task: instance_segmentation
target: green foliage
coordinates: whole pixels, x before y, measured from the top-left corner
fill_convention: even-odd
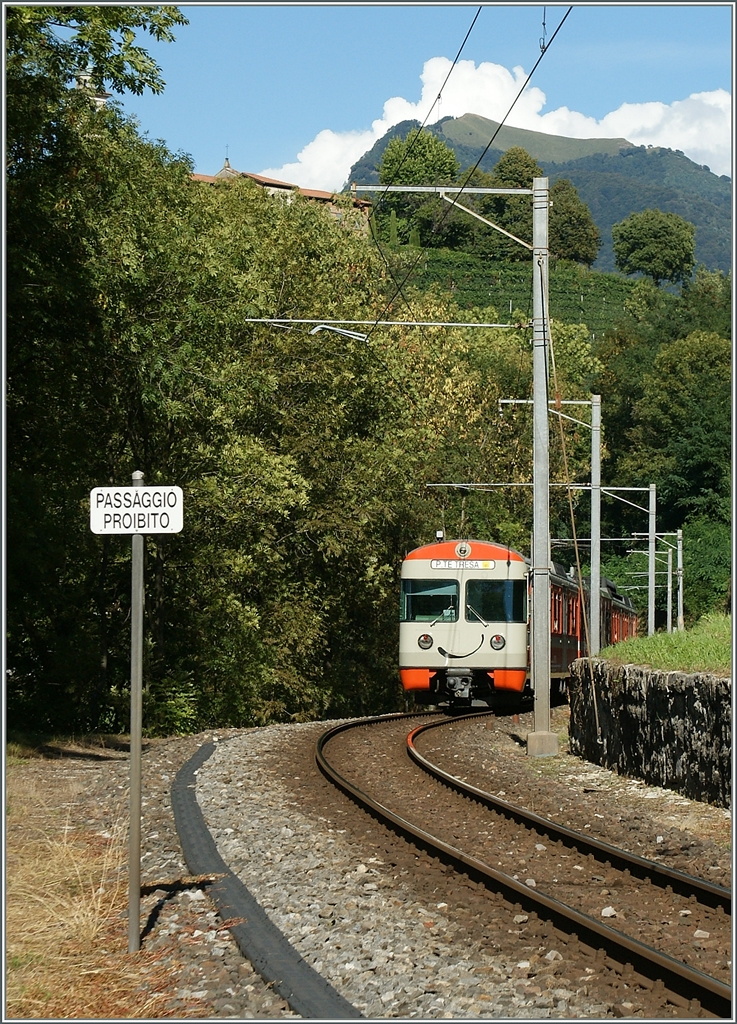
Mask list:
[[[557,179],[550,188],[550,197],[551,205],[549,223],[550,249],[554,257],[584,264],[589,267],[596,260],[601,243],[601,236],[588,208],[581,200],[575,187],[567,179]]]
[[[631,146],[624,140],[575,140],[505,127],[495,137],[494,148],[487,151],[480,165],[482,172],[491,172],[505,151],[514,146],[522,147],[539,163],[553,186],[561,178],[570,180],[590,212],[603,241],[595,265],[597,270],[611,272],[616,269],[611,241],[611,227],[638,210],[657,209],[674,213],[696,224],[695,258],[710,270],[729,271],[732,257],[731,222],[732,197],[730,177],[713,174],[708,167],[696,164],[681,152],[659,147]],[[454,150],[463,168],[475,165],[497,127],[495,123],[475,114],[455,119],[446,118],[429,129]],[[378,182],[378,165],[390,137],[404,135],[418,123],[407,121],[394,127],[351,169],[349,180],[370,185]]]
[[[633,425],[628,434],[629,450],[621,462],[622,471],[636,484],[656,483],[660,508],[659,529],[674,528],[691,512],[716,518],[729,498],[731,472],[731,343],[707,331],[694,333],[662,347],[642,383],[642,396],[633,409]]]
[[[417,129],[409,132],[405,139],[396,137],[391,139],[384,152],[379,170],[379,180],[381,184],[400,185],[416,185],[451,184],[455,179],[460,168],[459,162],[451,149],[429,131]]]
[[[529,252],[524,246],[435,197],[428,199],[421,194],[411,195],[386,193],[380,197],[376,211],[380,237],[387,237],[392,247],[399,243],[430,248],[446,248],[460,252],[483,254],[498,261],[528,262]],[[421,185],[454,182],[473,187],[530,189],[534,178],[542,175],[542,170],[524,149],[515,146],[502,156],[492,175],[473,169],[458,177],[458,163],[451,149],[428,131],[411,130],[405,139],[393,137],[386,147],[379,172],[381,182]],[[554,258],[590,265],[595,261],[600,244],[599,234],[587,208],[569,181],[561,180],[551,188],[550,247]],[[532,205],[530,196],[499,195],[482,198],[470,194],[461,196],[462,206],[480,213],[499,227],[526,242],[532,240]]]
[[[17,167],[8,188],[8,454],[12,494],[8,508],[8,706],[12,721],[50,728],[125,729],[128,683],[129,546],[125,538],[89,535],[88,491],[98,483],[125,483],[140,468],[147,483],[176,482],[185,490],[185,530],[179,535],[146,539],[146,729],[156,732],[381,711],[394,707],[396,591],[401,555],[441,523],[523,544],[529,534],[529,495],[496,496],[491,503],[428,490],[439,479],[529,478],[528,419],[500,424],[494,398],[529,389],[529,345],[524,333],[401,329],[373,332],[368,343],[304,329],[280,330],[246,322],[257,316],[373,318],[382,307],[382,264],[347,203],[340,222],[306,199],[281,204],[247,179],[211,187],[191,182],[188,164],[146,141],[118,113],[71,102],[58,111],[59,146],[43,158]],[[445,320],[458,315],[445,299],[419,293],[411,300],[420,318]],[[483,309],[468,316],[486,322],[496,311]]]
[[[10,704],[13,715],[47,717],[50,723],[120,726],[127,684],[127,545],[118,538],[91,538],[83,509],[91,485],[127,481],[133,468],[143,469],[147,483],[176,481],[185,488],[188,524],[182,536],[149,539],[146,674],[151,683],[153,728],[189,722],[192,692],[171,694],[167,680],[197,680],[197,723],[246,723],[294,714],[321,714],[332,700],[330,684],[317,687],[324,659],[324,623],[329,611],[313,558],[327,543],[339,506],[363,517],[365,494],[335,494],[335,515],[324,524],[305,514],[312,492],[318,505],[326,489],[325,468],[350,482],[350,463],[365,460],[375,444],[371,422],[380,384],[366,370],[366,354],[304,335],[300,339],[243,325],[248,314],[293,310],[327,315],[370,298],[374,259],[347,212],[341,225],[307,201],[281,205],[247,182],[213,190],[190,182],[188,166],[141,139],[115,112],[69,106],[59,116],[71,143],[65,153],[18,170],[9,187],[9,278],[8,447],[14,489],[7,522],[13,550],[8,569]],[[270,611],[288,593],[292,612],[284,622]],[[363,453],[341,449],[357,431],[365,437]],[[302,555],[285,552],[286,538],[297,535]],[[295,589],[286,579],[306,580]]]
[[[627,274],[642,273],[651,278],[657,287],[662,281],[675,282],[683,281],[690,276],[695,265],[694,244],[696,227],[676,214],[650,209],[632,215],[612,227],[613,248],[617,267]]]
[[[576,163],[593,155],[618,155],[626,141],[622,139],[575,139],[515,128],[505,125],[500,128],[499,124],[480,115],[466,114],[458,118],[446,117],[426,128],[454,151],[462,166],[475,165],[481,158],[481,171],[491,171],[504,152],[514,146],[523,148],[546,167],[568,161]],[[405,138],[408,133],[419,128],[420,124],[417,120],[406,120],[394,126],[365,154],[352,166],[348,180],[368,184],[378,183],[378,170],[384,151],[393,137]],[[489,139],[494,135],[494,148],[488,148]]]
[[[544,163],[552,182],[563,176],[572,181],[590,210],[604,241],[596,266],[603,271],[614,271],[615,265],[611,241],[611,228],[634,212],[656,209],[677,214],[696,225],[695,258],[711,270],[728,271],[731,263],[731,181],[726,175],[719,177],[678,152],[663,147],[626,147],[616,154],[594,154],[562,163]]]
[[[678,313],[678,336],[682,337],[696,330],[714,332],[725,338],[731,338],[732,320],[731,314],[732,280],[731,273],[724,274],[720,271],[709,271],[703,266],[698,266],[692,279],[684,282]]]
[[[476,252],[428,251],[404,297],[417,321],[514,322],[516,329],[376,328],[364,341],[293,325],[288,331],[252,321],[262,317],[375,320],[396,288],[364,225],[347,200],[339,218],[301,196],[283,204],[246,179],[209,186],[191,181],[191,163],[147,141],[114,109],[96,110],[85,94],[20,65],[9,94],[9,171],[7,185],[7,691],[10,722],[47,730],[124,731],[128,718],[130,547],[126,538],[90,535],[87,496],[95,484],[126,483],[138,468],[148,484],[178,483],[185,493],[185,531],[146,539],[145,728],[151,733],[389,711],[397,707],[395,623],[401,555],[443,526],[449,534],[488,536],[526,551],[533,515],[528,487],[485,491],[427,487],[439,483],[528,482],[531,477],[531,418],[525,405],[498,414],[498,399],[531,394],[530,264],[481,258],[490,231],[453,215],[418,205],[406,216],[392,206],[397,236],[391,270],[406,270],[417,261],[417,240],[461,239]],[[557,385],[563,398],[585,398],[602,380],[608,387],[604,405],[611,471],[636,474],[635,450],[661,473],[659,488],[672,487],[671,508],[695,547],[707,545],[702,579],[691,566],[693,609],[725,600],[727,474],[723,423],[712,430],[710,416],[724,417],[725,341],[697,326],[728,321],[729,283],[702,271],[678,295],[562,259],[551,261],[550,299]],[[591,436],[574,424],[564,426],[571,477],[587,478]],[[551,531],[569,531],[566,496],[551,492]],[[562,478],[561,439],[552,431],[551,476]],[[528,174],[529,157],[513,153],[506,171]],[[660,393],[680,377],[667,410]],[[693,408],[700,391],[709,392],[702,415]],[[712,443],[718,452],[708,467],[703,454]],[[618,326],[602,343],[599,335],[610,322]]]
[[[188,24],[187,20],[175,6],[130,4],[113,6],[87,5],[9,5],[5,11],[6,37],[6,69],[11,82],[16,83],[22,78],[30,79],[41,78],[66,86],[86,73],[94,90],[103,90],[107,84],[118,93],[129,91],[140,94],[147,88],[156,93],[162,92],[164,84],[160,76],[161,70],[145,49],[135,44],[136,30],[143,30],[158,41],[173,41],[173,26]]]
[[[487,255],[443,249],[427,249],[414,270],[411,280],[418,288],[425,289],[435,286],[450,295],[460,309],[488,306],[496,308],[501,319],[509,320],[513,311],[518,311],[525,322],[531,315],[531,262],[493,260]],[[551,316],[560,321],[577,324],[585,323],[593,335],[600,338],[614,321],[625,313],[625,304],[638,284],[619,275],[605,274],[565,260],[550,260],[549,271]]]
[[[481,204],[483,214],[496,225],[525,242],[532,244],[532,203],[530,195],[493,195],[485,196]],[[489,178],[489,188],[532,188],[533,178],[543,176],[542,170],[535,160],[521,147],[511,147],[499,160]],[[489,251],[495,258],[514,261],[529,261],[531,252],[517,242],[490,229],[488,239]]]
[[[415,246],[428,245],[458,244],[467,232],[466,222],[436,197],[421,194],[385,193],[378,199],[375,211],[380,237],[386,237],[388,219],[388,242],[394,246],[399,242]],[[455,180],[459,170],[459,163],[452,150],[429,131],[413,129],[403,138],[396,136],[390,140],[384,151],[379,171],[380,183],[390,185],[425,185],[450,184]]]
[[[710,519],[699,514],[686,521],[683,528],[684,591],[684,601],[689,616],[693,619],[710,612],[723,612],[731,610],[731,526],[729,510],[725,509],[726,516],[719,519]]]
[[[662,343],[678,336],[679,296],[655,287],[649,279],[643,278],[631,283],[623,309],[613,319],[613,325],[596,347],[603,369],[596,386],[602,397],[602,414],[605,436],[619,440],[609,448],[604,471],[608,479],[619,484],[633,484],[621,467],[628,454],[628,435],[633,423],[635,406],[644,394],[644,387]],[[613,529],[615,523],[630,524],[639,521],[618,508],[609,521]]]
[[[176,677],[167,677],[156,681],[153,686],[143,692],[143,720],[146,724],[146,734],[154,736],[183,735],[196,731],[200,720],[198,712],[198,697],[194,681],[185,674],[181,673]]]

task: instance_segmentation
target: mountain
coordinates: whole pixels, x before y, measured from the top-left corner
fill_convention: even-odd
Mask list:
[[[512,146],[521,146],[539,163],[556,162],[563,163],[585,157],[599,154],[616,155],[622,148],[631,148],[632,144],[627,139],[574,139],[504,126],[498,131],[492,148],[486,153],[480,165],[482,170],[491,170],[503,153]],[[499,128],[499,123],[475,114],[466,114],[459,118],[445,117],[427,129],[453,148],[463,168],[474,164],[484,150],[489,140]],[[406,120],[394,126],[350,169],[349,183],[378,184],[378,170],[384,151],[390,140],[396,137],[405,138],[410,131],[421,126],[417,120]]]
[[[611,226],[633,213],[654,208],[677,214],[696,225],[695,248],[696,261],[711,270],[729,271],[731,264],[731,183],[728,177],[714,175],[708,167],[696,164],[679,151],[662,148],[640,146],[622,150],[615,156],[599,154],[560,164],[545,165],[551,184],[558,178],[567,178],[575,185],[582,200],[587,204],[604,240],[594,268],[607,271],[616,269],[611,244]]]
[[[731,264],[731,181],[727,176],[714,175],[707,166],[694,163],[681,152],[659,147],[634,146],[625,139],[576,139],[539,133],[504,126],[479,164],[482,170],[491,171],[503,153],[512,146],[521,146],[536,159],[552,183],[560,177],[570,180],[589,207],[602,237],[602,247],[594,268],[611,272],[615,267],[610,227],[632,213],[651,208],[675,213],[696,225],[696,260],[712,270],[729,271]],[[475,165],[499,124],[478,115],[466,114],[459,118],[445,118],[428,128],[454,150],[463,168]],[[406,121],[392,127],[351,169],[348,181],[360,184],[376,184],[383,152],[391,138],[406,136],[420,122]]]

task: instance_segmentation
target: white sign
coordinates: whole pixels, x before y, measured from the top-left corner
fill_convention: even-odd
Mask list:
[[[461,560],[445,559],[433,559],[431,562],[431,569],[450,570],[461,570],[465,569],[480,570],[490,570],[495,568],[496,562],[493,560],[475,560],[465,559]]]
[[[179,486],[129,486],[125,487],[96,487],[90,493],[90,528],[94,534],[160,534],[181,532],[183,528],[183,492]]]

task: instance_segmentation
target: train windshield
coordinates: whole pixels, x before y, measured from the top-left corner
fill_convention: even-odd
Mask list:
[[[400,621],[445,622],[455,622],[457,618],[459,583],[455,580],[432,580],[402,579]]]
[[[527,622],[527,584],[525,580],[499,580],[473,579],[466,583],[466,621],[476,621],[480,618],[486,622]]]

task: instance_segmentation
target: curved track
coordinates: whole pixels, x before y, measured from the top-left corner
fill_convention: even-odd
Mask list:
[[[423,717],[416,715],[389,716],[341,725],[325,733],[318,742],[316,756],[320,769],[335,784],[374,815],[413,842],[467,874],[490,891],[501,893],[504,897],[574,939],[581,952],[608,958],[622,978],[656,995],[663,985],[671,995],[670,1001],[696,1014],[702,1009],[711,1016],[730,1017],[731,991],[728,983],[642,941],[619,927],[607,925],[580,908],[538,889],[535,881],[522,882],[507,872],[491,866],[489,852],[499,853],[500,847],[487,844],[484,860],[470,842],[464,850],[441,835],[442,831],[427,814],[411,818],[398,807],[365,791],[371,784],[356,776],[356,763],[341,771],[325,750],[339,736],[345,737],[353,730],[393,725]],[[644,886],[643,904],[653,904],[653,894],[688,900],[687,915],[700,905],[716,910],[716,919],[731,911],[731,894],[726,889],[633,855],[523,810],[465,783],[434,765],[416,749],[416,740],[427,731],[462,721],[457,717],[415,727],[405,740],[411,759],[444,784],[494,815],[494,823],[485,822],[497,838],[500,821],[512,822],[517,831],[528,830],[536,850],[546,850],[546,845],[533,841],[543,835],[556,847],[554,860],[567,857],[557,851],[574,849],[579,856],[606,873],[607,886]],[[579,890],[580,875],[573,882],[550,875],[552,892]],[[595,875],[598,884],[606,877]],[[659,913],[657,904],[650,915]],[[618,882],[609,881],[618,874]]]
[[[544,818],[483,791],[443,770],[421,754],[414,743],[420,736],[447,723],[434,722],[414,728],[407,737],[406,745],[409,756],[428,773],[460,793],[532,830],[545,833],[549,838],[575,848],[582,855],[606,862],[618,871],[629,871],[631,876],[647,879],[653,884],[665,888],[670,886],[673,891],[688,897],[695,895],[699,903],[712,907],[721,907],[727,914],[731,914],[731,891],[718,885],[638,856]]]

